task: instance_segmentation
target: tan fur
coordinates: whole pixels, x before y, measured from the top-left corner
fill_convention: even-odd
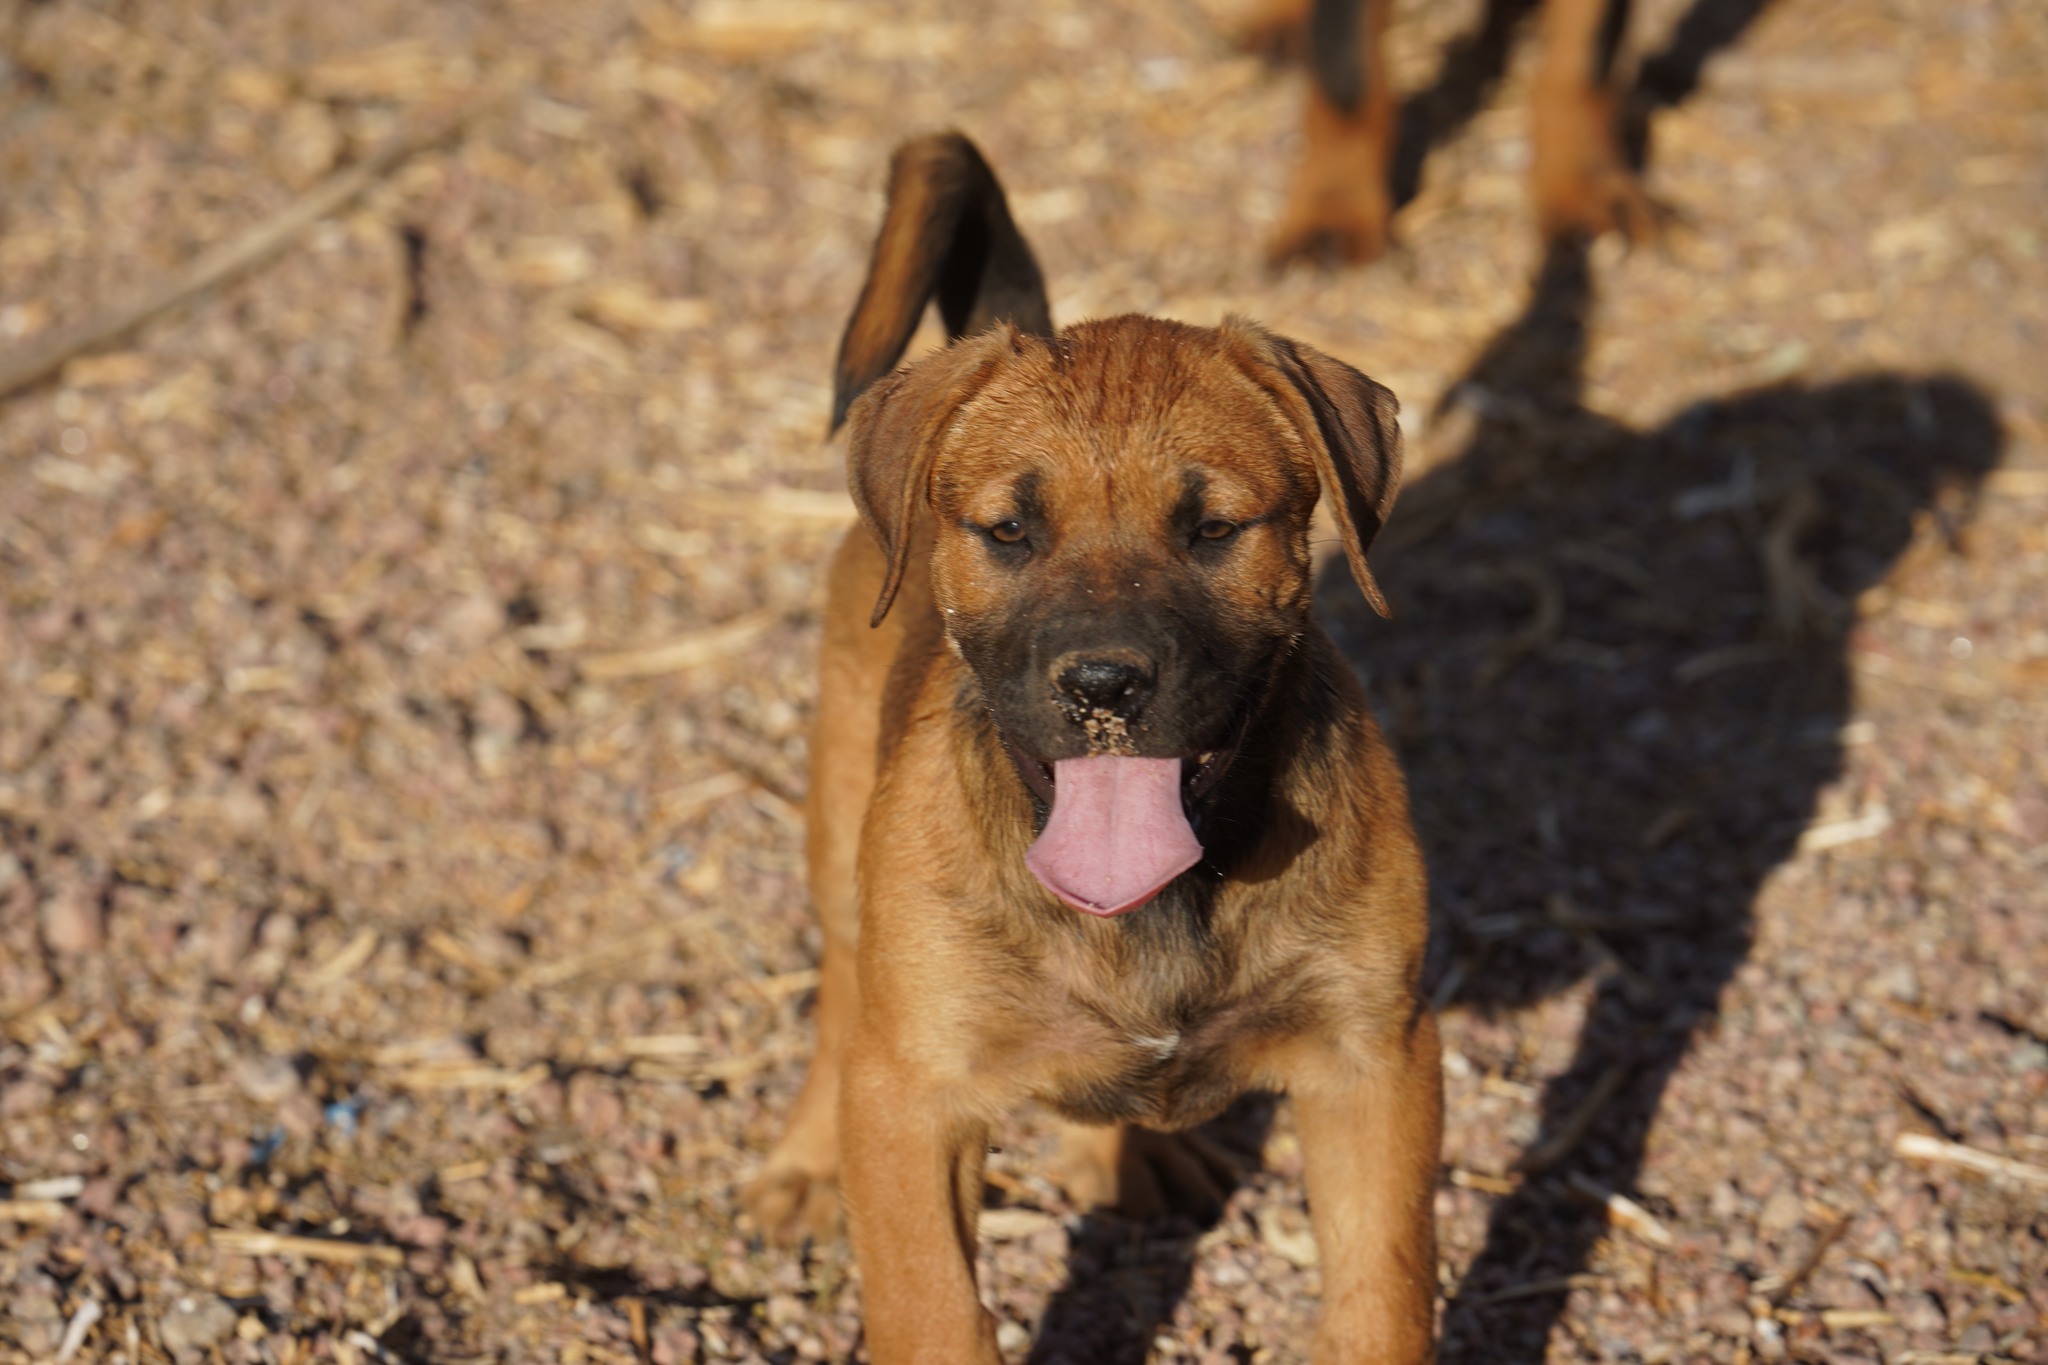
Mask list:
[[[1391,395],[1334,360],[1239,322],[1214,330],[1127,317],[1068,329],[1051,342],[1000,327],[878,383],[851,408],[852,482],[864,516],[833,563],[813,774],[811,868],[826,941],[818,1055],[789,1131],[747,1197],[755,1218],[774,1232],[821,1231],[838,1180],[862,1272],[868,1352],[877,1365],[993,1365],[999,1354],[974,1288],[974,1228],[989,1127],[1028,1100],[1086,1122],[1110,1112],[1158,1131],[1188,1128],[1252,1088],[1288,1092],[1296,1104],[1326,1285],[1315,1362],[1425,1361],[1432,1352],[1435,1274],[1431,1208],[1441,1123],[1436,1031],[1416,988],[1426,939],[1424,876],[1399,773],[1351,673],[1310,616],[1309,521],[1319,490],[1334,498],[1354,568],[1371,593],[1364,554],[1391,501],[1400,463]],[[1039,571],[1067,585],[1148,601],[1191,571],[1160,532],[1192,467],[1205,471],[1212,513],[1248,522],[1226,566],[1204,581],[1209,610],[1226,623],[1279,622],[1290,637],[1238,760],[1258,807],[1223,812],[1251,835],[1205,901],[1200,933],[1181,901],[1099,921],[1057,903],[1023,865],[1034,831],[1033,802],[977,699],[978,679],[950,638],[1013,607],[1014,584],[969,526],[1002,517],[1019,472],[1031,472],[1054,527]],[[1133,1195],[1134,1162],[1148,1150],[1194,1179],[1204,1163],[1187,1148],[1161,1149],[1138,1129],[1099,1128],[1068,1147],[1065,1176],[1078,1197]]]

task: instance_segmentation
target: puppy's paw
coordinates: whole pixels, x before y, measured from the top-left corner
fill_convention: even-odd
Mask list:
[[[772,1156],[769,1163],[741,1193],[742,1225],[778,1245],[794,1245],[806,1239],[822,1241],[837,1235],[843,1214],[836,1173],[805,1170],[792,1165],[778,1164]]]
[[[1197,1132],[1163,1133],[1135,1126],[1096,1128],[1075,1127],[1065,1133],[1053,1177],[1081,1209],[1110,1208],[1133,1219],[1150,1220],[1175,1212],[1205,1223],[1218,1217],[1231,1192],[1247,1174],[1233,1156]]]

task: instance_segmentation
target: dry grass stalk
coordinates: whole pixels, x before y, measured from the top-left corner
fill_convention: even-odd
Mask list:
[[[394,1073],[385,1079],[406,1089],[421,1090],[457,1089],[491,1091],[510,1095],[519,1093],[547,1079],[550,1073],[546,1064],[538,1063],[517,1071],[485,1065],[441,1064],[415,1067]]]
[[[815,967],[777,974],[762,978],[744,980],[745,985],[766,999],[778,1002],[788,997],[815,988],[820,981],[820,972]]]
[[[1920,1133],[1902,1133],[1896,1141],[1894,1151],[1901,1158],[1954,1166],[1992,1177],[2033,1185],[2048,1186],[2048,1169]]]
[[[1577,1172],[1568,1177],[1570,1187],[1583,1196],[1604,1206],[1610,1223],[1621,1228],[1649,1246],[1661,1250],[1671,1250],[1675,1245],[1675,1238],[1668,1228],[1645,1208],[1617,1192],[1609,1191]]]
[[[210,1235],[213,1246],[228,1253],[250,1256],[283,1256],[342,1265],[376,1264],[402,1266],[405,1253],[398,1247],[382,1244],[359,1243],[241,1229],[214,1229]]]
[[[201,254],[170,279],[11,360],[0,362],[0,398],[45,378],[82,353],[118,339],[156,317],[264,263],[310,226],[341,208],[408,159],[452,135],[482,107],[481,100],[428,122],[424,127],[393,138],[359,162],[339,172],[247,231]]]
[[[522,989],[536,989],[558,985],[592,971],[607,967],[625,959],[640,958],[661,950],[673,936],[683,932],[685,926],[666,922],[577,954],[551,962],[533,964],[518,974],[513,984]]]
[[[776,622],[778,613],[764,609],[653,647],[594,655],[581,661],[578,668],[584,677],[596,681],[652,676],[680,671],[723,659],[756,643]]]

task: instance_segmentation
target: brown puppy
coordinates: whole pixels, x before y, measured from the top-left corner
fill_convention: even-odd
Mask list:
[[[1354,264],[1377,258],[1388,246],[1396,105],[1381,51],[1391,0],[1266,0],[1246,29],[1246,44],[1277,52],[1299,43],[1313,77],[1304,122],[1305,155],[1295,170],[1285,211],[1268,253],[1273,263],[1328,254]],[[1531,187],[1540,229],[1546,238],[1619,231],[1638,243],[1654,236],[1662,215],[1631,170],[1622,146],[1614,63],[1628,16],[1628,0],[1543,0],[1543,56],[1531,96]]]
[[[833,563],[813,760],[810,865],[826,938],[817,1058],[790,1130],[747,1195],[753,1217],[780,1232],[827,1226],[837,1178],[862,1271],[868,1348],[877,1365],[992,1363],[1000,1358],[975,1286],[975,1231],[989,1127],[1029,1099],[1097,1132],[1073,1149],[1086,1191],[1112,1197],[1136,1125],[1175,1131],[1206,1120],[1250,1088],[1292,1095],[1325,1277],[1315,1361],[1425,1361],[1432,1351],[1435,1280],[1432,1210],[1441,1107],[1437,1032],[1416,987],[1426,941],[1424,877],[1399,774],[1350,671],[1310,616],[1309,517],[1320,493],[1333,501],[1353,574],[1377,603],[1364,554],[1394,498],[1401,454],[1392,394],[1340,362],[1237,320],[1215,330],[1126,316],[1040,337],[1003,322],[876,384],[850,405],[850,478],[862,519]],[[925,139],[899,157],[877,262],[947,258],[955,243],[891,238],[933,232],[929,167],[984,166],[963,139]],[[923,299],[882,298],[872,277],[842,354],[842,381],[894,361],[858,351],[874,308],[914,316]],[[988,176],[973,216],[989,222],[1001,195]],[[993,273],[1018,278],[1015,252]]]

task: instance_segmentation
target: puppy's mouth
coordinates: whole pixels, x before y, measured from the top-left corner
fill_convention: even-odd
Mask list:
[[[1026,753],[1006,736],[1003,744],[1023,780],[1051,809],[1044,827],[1025,857],[1027,867],[1046,889],[1067,905],[1093,916],[1112,917],[1139,908],[1201,859],[1203,848],[1194,831],[1202,800],[1222,777],[1236,751],[1236,744],[1181,757],[1150,758],[1105,754],[1045,762]]]
[[[1235,742],[1226,747],[1207,750],[1181,758],[1180,790],[1184,812],[1192,825],[1199,826],[1202,813],[1198,805],[1215,787],[1237,754],[1237,746]],[[1023,782],[1049,809],[1056,804],[1057,787],[1056,764],[1030,755],[1005,735],[1002,739],[1004,748]]]

